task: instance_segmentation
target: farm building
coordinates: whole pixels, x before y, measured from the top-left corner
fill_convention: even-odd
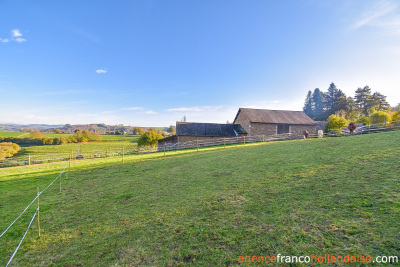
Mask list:
[[[272,110],[260,109],[240,108],[234,120],[234,124],[240,124],[244,130],[248,133],[249,136],[255,136],[262,135],[269,136],[279,134],[285,134],[302,135],[304,130],[308,130],[310,134],[315,134],[317,129],[316,122],[306,115],[304,112],[300,111]]]
[[[238,124],[225,124],[203,123],[177,122],[176,127],[176,135],[164,138],[158,141],[158,150],[161,151],[164,149],[164,145],[168,149],[180,149],[193,147],[200,146],[204,146],[212,141],[217,141],[216,138],[220,141],[224,138],[230,138],[235,137],[239,138],[247,135],[246,131]]]

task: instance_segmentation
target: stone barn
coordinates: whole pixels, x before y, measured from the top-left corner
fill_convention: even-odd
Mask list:
[[[176,127],[176,135],[171,136],[165,138],[158,141],[158,150],[163,151],[165,145],[167,149],[181,149],[185,148],[196,147],[198,143],[200,147],[207,145],[207,142],[218,139],[220,142],[224,137],[229,138],[246,136],[247,134],[245,130],[238,124],[226,124],[204,123],[181,122],[177,122]]]
[[[310,134],[316,134],[317,128],[316,122],[313,120],[302,111],[272,110],[260,109],[240,108],[234,120],[234,124],[240,124],[244,130],[248,133],[249,136],[257,136],[261,135],[270,136],[278,134],[283,134],[302,135],[304,130],[308,130]]]

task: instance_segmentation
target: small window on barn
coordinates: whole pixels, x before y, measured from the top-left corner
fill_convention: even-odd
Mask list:
[[[277,130],[277,134],[280,134],[289,133],[289,125],[283,124],[282,125],[278,125]]]

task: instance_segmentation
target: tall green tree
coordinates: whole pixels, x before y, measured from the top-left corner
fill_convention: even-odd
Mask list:
[[[325,94],[318,88],[316,88],[313,93],[312,97],[313,109],[314,116],[312,117],[316,120],[324,120],[326,119],[325,112]]]
[[[336,95],[335,112],[339,111],[341,110],[346,111],[348,103],[347,102],[347,98],[344,92],[340,89],[339,89]]]
[[[312,94],[311,90],[309,90],[304,104],[303,111],[305,114],[312,118],[314,117],[313,106]]]
[[[355,97],[354,99],[357,106],[362,115],[369,116],[370,114],[370,109],[372,108],[371,99],[372,95],[371,94],[371,89],[368,87],[370,86],[366,86],[362,88],[359,87],[355,92]]]
[[[331,83],[326,94],[326,115],[329,116],[332,114],[334,114],[339,111],[344,110],[346,109],[347,101],[346,96],[343,92],[342,90],[338,89],[334,83]]]
[[[346,119],[349,121],[354,122],[358,119],[360,115],[360,111],[357,108],[357,106],[353,98],[351,97],[347,97],[346,102],[346,109],[345,107],[346,115]]]
[[[326,106],[326,111],[328,114],[332,114],[335,113],[335,106],[336,98],[338,93],[338,89],[334,83],[331,83],[327,91],[326,96],[326,102],[325,100]]]
[[[386,96],[378,92],[374,92],[376,93],[373,93],[370,99],[370,106],[376,110],[377,111],[385,111],[389,109],[390,107],[390,106],[386,99]]]
[[[176,134],[176,131],[174,126],[172,125],[170,125],[167,131],[169,133],[173,135]]]

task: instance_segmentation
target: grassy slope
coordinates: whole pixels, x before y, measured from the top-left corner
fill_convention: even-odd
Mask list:
[[[3,137],[20,137],[18,136],[25,137],[23,136],[28,137],[29,135],[29,133],[20,132],[12,131],[0,131],[0,136]]]
[[[170,152],[167,158],[132,163],[100,166],[107,161],[76,162],[73,166],[74,170],[64,182],[63,193],[59,196],[57,184],[52,186],[41,198],[41,217],[42,237],[38,239],[36,223],[31,229],[14,261],[15,265],[100,265],[171,265],[179,263],[217,266],[235,264],[240,255],[300,255],[329,253],[336,255],[400,255],[399,217],[400,213],[399,147],[400,131],[363,136],[277,143],[189,153]],[[54,178],[56,170],[61,169],[61,164],[28,168],[0,170],[0,232],[8,225],[34,196],[37,184],[41,189]],[[21,237],[34,211],[30,209],[0,241],[0,264],[4,265]],[[140,155],[144,159],[161,155]],[[131,155],[127,160],[138,159]],[[101,164],[90,167],[90,163]]]

